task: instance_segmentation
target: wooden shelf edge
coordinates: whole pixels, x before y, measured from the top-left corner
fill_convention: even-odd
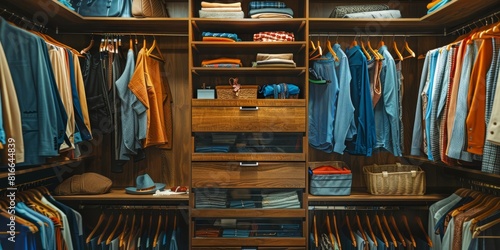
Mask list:
[[[399,196],[395,195],[374,195],[367,193],[355,192],[357,193],[351,193],[351,195],[345,196],[317,196],[309,194],[308,197],[308,203],[321,202],[367,202],[365,201],[374,202],[399,202],[403,201],[408,202],[434,202],[442,199],[446,197],[446,194],[435,194],[413,195],[403,195]]]
[[[170,201],[189,201],[189,195],[187,194],[176,195],[162,196],[153,196],[152,194],[142,195],[138,195],[130,194],[126,193],[124,189],[113,189],[109,192],[104,194],[92,195],[74,195],[58,196],[54,195],[54,199],[62,201],[79,201],[83,202],[88,201],[140,201],[140,200],[145,201],[158,201],[156,200],[163,201],[167,200]]]
[[[87,157],[82,157],[74,159],[62,161],[60,162],[49,163],[41,165],[23,169],[16,170],[15,175],[20,175],[34,172],[52,168],[56,167],[70,164],[82,161],[88,159],[92,158],[94,156],[85,156]],[[2,178],[6,178],[10,175],[7,173],[0,173],[0,179]]]
[[[221,217],[221,212],[225,218],[256,218],[254,217],[263,218],[293,218],[306,217],[306,210],[302,208],[300,209],[265,209],[261,208],[243,209],[199,209],[195,208],[191,210],[191,216],[198,218],[214,218]]]

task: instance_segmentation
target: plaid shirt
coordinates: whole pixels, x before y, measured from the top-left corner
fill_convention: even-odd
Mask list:
[[[295,41],[294,36],[294,34],[290,32],[281,31],[278,31],[274,32],[261,32],[254,34],[253,39],[255,41],[267,42],[280,41]]]
[[[279,1],[251,1],[249,4],[249,9],[253,9],[270,8],[285,8],[286,6],[287,5],[283,2]]]

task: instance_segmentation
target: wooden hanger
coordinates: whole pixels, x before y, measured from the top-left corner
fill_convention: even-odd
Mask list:
[[[128,242],[128,238],[132,235],[135,228],[136,217],[136,213],[133,213],[132,220],[130,228],[127,228],[128,223],[126,223],[125,228],[125,229],[121,235],[120,236],[120,247],[126,246]]]
[[[387,219],[385,215],[382,215],[382,223],[387,231],[388,235],[389,233],[390,238],[392,241],[395,247],[397,246],[397,242],[392,231],[389,226]]]
[[[106,241],[106,245],[109,245],[114,238],[115,238],[118,231],[118,229],[123,227],[122,225],[123,221],[124,221],[122,212],[120,212],[120,213],[115,226],[109,235]]]
[[[488,198],[488,196],[483,194],[479,192],[475,192],[470,195],[475,199],[459,207],[452,211],[451,215],[454,217],[463,212],[468,210],[473,207],[476,206],[481,203],[484,199]]]
[[[401,232],[398,227],[394,217],[393,215],[390,215],[389,218],[390,223],[394,229],[395,232],[401,242],[404,248],[405,247],[406,249],[406,242],[404,238],[401,233]]]
[[[334,212],[332,212],[333,222],[335,233],[337,241],[338,246],[340,250],[342,250],[341,239],[340,241],[339,231],[338,229],[336,216]]]
[[[106,216],[104,212],[101,212],[101,214],[96,225],[87,237],[86,242],[88,244],[96,233],[100,227],[104,222],[106,218]]]
[[[357,39],[356,41],[357,36],[354,36],[354,38],[350,45],[350,48],[352,48],[358,45]]]
[[[382,46],[385,46],[385,44],[383,40],[383,36],[382,36],[380,41],[379,42],[378,46],[379,50]]]
[[[92,34],[92,37],[91,37],[89,45],[80,51],[80,54],[85,54],[93,47],[94,43],[94,38]]]
[[[16,221],[15,222],[23,225],[27,227],[30,231],[30,232],[34,234],[39,232],[39,230],[37,226],[31,222],[26,220],[23,218],[19,216],[17,216],[15,217]],[[12,216],[13,215],[5,211],[0,211],[0,215],[10,219]]]
[[[331,228],[331,224],[330,217],[328,213],[326,213],[326,223],[329,239],[330,237],[330,241],[332,244],[336,244],[334,243],[337,242],[333,234],[333,232]]]
[[[315,48],[309,55],[309,60],[319,60],[324,59],[326,58],[322,58],[323,52],[322,48],[320,44],[319,39],[317,42],[317,46]]]
[[[313,228],[315,247],[318,248],[319,246],[318,238],[317,221],[316,214],[314,211],[313,218]]]
[[[411,241],[414,248],[416,248],[416,242],[412,232],[409,225],[406,215],[403,214],[401,217],[402,221],[407,233],[408,233],[410,240]]]
[[[403,61],[404,59],[401,53],[398,48],[398,46],[394,38],[393,43],[393,47],[395,54],[396,52],[397,58],[398,60]]]
[[[408,42],[407,43],[406,38],[405,36],[404,43],[404,51],[408,52],[409,54],[408,56],[404,56],[403,59],[414,58],[416,55],[414,51],[410,48]]]
[[[333,51],[332,45],[329,39],[327,39],[327,48],[328,50],[332,55],[335,61],[338,62],[339,60],[338,56],[337,55],[334,50]]]
[[[362,225],[361,222],[359,215],[356,212],[355,218],[356,216],[356,222],[358,227],[358,231],[359,230],[364,241],[368,243],[368,239],[365,233],[365,230],[364,230]]]
[[[97,241],[98,245],[101,245],[102,241],[106,238],[106,234],[111,225],[114,221],[114,215],[112,212],[106,224]]]
[[[357,244],[356,243],[356,239],[350,223],[348,215],[346,213],[345,221],[347,225],[351,239],[352,243],[352,244],[355,248]]]
[[[378,215],[379,214],[375,214],[375,219],[377,227],[387,248],[389,247],[388,239],[387,238],[384,232],[381,221]]]
[[[165,60],[160,50],[158,45],[157,44],[156,39],[154,36],[153,44],[149,50],[147,52],[147,56],[151,57],[152,58],[162,62],[165,63]],[[155,49],[158,54],[159,55],[156,55],[152,54],[152,53]]]
[[[481,232],[483,232],[492,227],[500,223],[500,218],[498,218],[481,226],[479,226],[475,228],[472,236],[473,238],[477,238],[480,237]],[[500,237],[500,236],[488,236],[488,238],[496,238]]]
[[[470,217],[472,217],[471,222],[471,229],[475,229],[478,222],[487,218],[492,215],[496,212],[500,210],[500,197],[496,197],[491,199],[490,200],[486,205],[485,203],[484,209],[483,209]]]
[[[372,60],[372,58],[370,54],[370,52],[369,54],[365,47],[365,44],[361,38],[361,48],[364,54],[368,61]]]
[[[153,242],[153,248],[157,246],[159,238],[159,236],[161,232],[161,227],[163,222],[162,221],[162,213],[160,212],[158,216],[158,222],[156,231]],[[165,216],[165,223],[168,223],[168,216]]]
[[[370,222],[370,218],[369,218],[368,214],[365,214],[365,220],[368,230],[369,233],[373,241],[375,246],[378,247],[378,243]]]
[[[373,49],[373,46],[372,48],[369,38],[367,41],[367,46],[369,51],[374,55],[376,60],[383,60],[384,58],[377,50]]]
[[[428,234],[427,235],[427,230],[425,229],[421,219],[419,216],[415,216],[415,220],[418,226],[419,229],[420,227],[421,233],[425,236],[425,240],[426,240],[429,247],[431,248],[433,247],[433,243]]]

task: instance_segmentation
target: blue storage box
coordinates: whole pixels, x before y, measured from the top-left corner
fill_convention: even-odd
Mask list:
[[[322,162],[309,162],[309,193],[313,195],[324,196],[337,196],[350,195],[351,191],[352,181],[352,175],[351,171],[345,163],[341,161],[324,161]]]

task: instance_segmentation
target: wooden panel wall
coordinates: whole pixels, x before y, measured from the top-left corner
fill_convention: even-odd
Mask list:
[[[91,164],[79,169],[73,173],[90,172],[96,172],[108,177],[113,181],[113,188],[121,188],[129,186],[135,186],[135,177],[141,174],[148,173],[155,182],[165,183],[169,186],[189,184],[190,162],[190,123],[191,95],[188,80],[188,37],[184,35],[174,36],[155,36],[166,62],[164,66],[164,73],[167,78],[173,99],[172,107],[173,115],[173,144],[172,149],[164,149],[150,148],[146,149],[146,159],[138,162],[129,161],[123,167],[124,171],[120,173],[111,172],[112,166],[111,140],[110,136],[100,136],[93,141],[89,149],[95,156]],[[86,35],[62,35],[55,37],[60,41],[70,45],[79,51],[88,45],[91,37]],[[125,36],[123,40],[123,52],[127,51],[129,38]],[[147,36],[148,46],[152,43],[152,36]],[[143,38],[139,35],[140,47]]]

